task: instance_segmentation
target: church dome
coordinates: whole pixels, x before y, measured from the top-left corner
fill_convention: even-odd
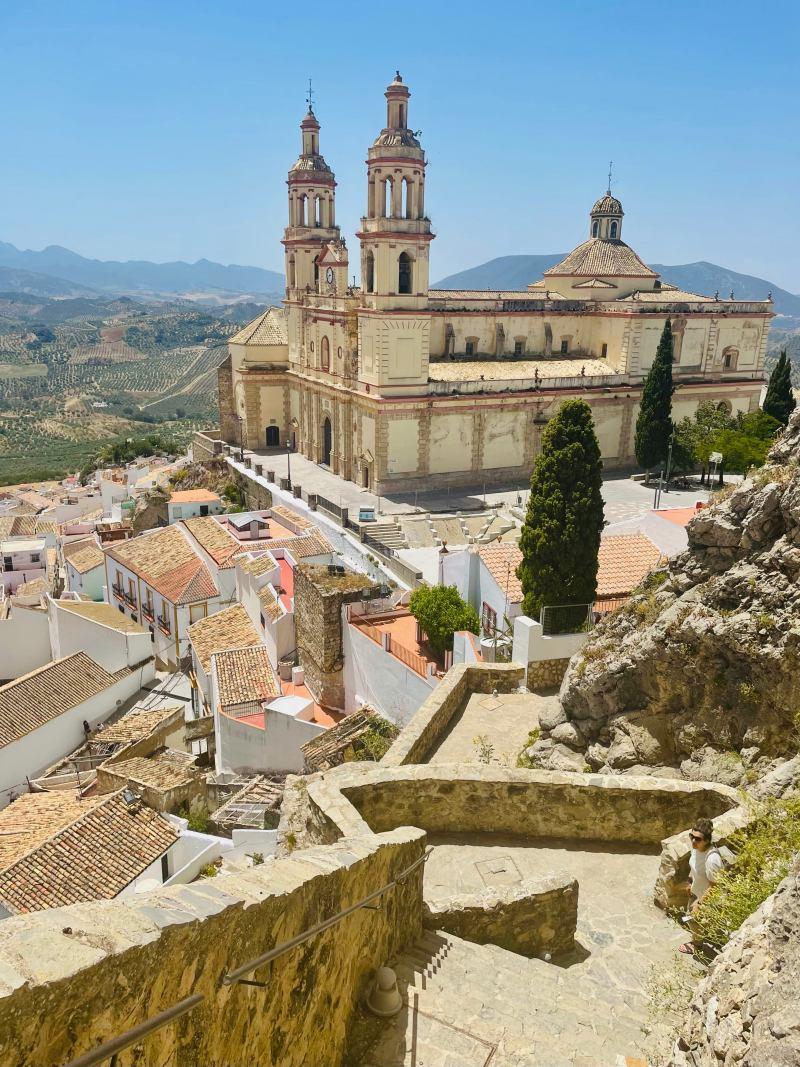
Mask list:
[[[592,209],[591,215],[616,215],[621,216],[624,214],[621,202],[608,191],[604,196],[597,200]]]

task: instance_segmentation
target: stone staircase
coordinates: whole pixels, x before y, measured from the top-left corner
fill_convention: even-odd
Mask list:
[[[364,528],[369,536],[386,546],[393,549],[401,549],[408,548],[408,544],[402,529],[397,521],[379,522],[365,524]]]
[[[443,932],[427,932],[392,962],[405,1003],[399,1015],[381,1025],[380,1034],[360,1062],[360,1067],[615,1067],[619,1064],[643,1064],[635,1052],[643,1040],[639,1027],[626,1021],[625,998],[594,981],[577,994],[573,982],[569,995],[564,987],[563,967],[537,959],[529,959],[491,945],[478,945]]]

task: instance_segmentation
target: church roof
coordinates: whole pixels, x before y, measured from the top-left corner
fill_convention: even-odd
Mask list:
[[[229,339],[229,343],[251,345],[288,345],[288,336],[285,312],[281,308],[272,307],[246,325],[242,329]]]
[[[604,196],[597,200],[592,209],[591,214],[614,215],[624,216],[623,208],[620,201],[608,192]]]
[[[616,276],[657,278],[658,274],[646,265],[630,247],[622,241],[599,238],[590,238],[572,251],[559,263],[543,272],[545,276],[583,276],[591,278],[604,278]]]
[[[331,168],[321,155],[301,155],[291,168],[290,173],[301,171],[312,171],[332,174]]]

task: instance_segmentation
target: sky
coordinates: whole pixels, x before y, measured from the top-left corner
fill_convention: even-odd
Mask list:
[[[282,230],[286,220],[286,173],[297,156],[308,78],[312,78],[323,153],[337,176],[337,219],[357,261],[355,232],[366,202],[366,150],[385,123],[384,91],[398,67],[412,92],[409,117],[428,155],[426,204],[437,238],[431,249],[431,281],[504,254],[566,252],[587,237],[588,209],[606,189],[609,160],[613,160],[613,190],[625,206],[624,237],[646,261],[673,264],[705,259],[800,292],[800,4],[670,0],[668,4],[616,2],[439,2],[290,4],[264,0],[7,0],[0,4],[2,143],[0,162],[0,239],[33,250],[55,243],[98,259],[211,260],[283,269]]]

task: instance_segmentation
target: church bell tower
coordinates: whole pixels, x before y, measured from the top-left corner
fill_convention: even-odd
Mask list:
[[[320,125],[314,113],[309,93],[308,111],[300,125],[302,138],[301,155],[288,173],[288,221],[282,241],[285,251],[286,295],[289,300],[307,289],[317,291],[319,280],[318,257],[327,244],[340,238],[339,228],[335,223],[335,176],[320,153],[319,142]]]
[[[386,125],[368,151],[367,170],[368,185],[367,214],[362,218],[360,231],[362,290],[366,305],[385,310],[390,309],[421,310],[427,306],[429,282],[429,245],[434,237],[424,207],[425,155],[415,134],[408,126],[409,90],[398,73],[386,90],[387,110]]]

